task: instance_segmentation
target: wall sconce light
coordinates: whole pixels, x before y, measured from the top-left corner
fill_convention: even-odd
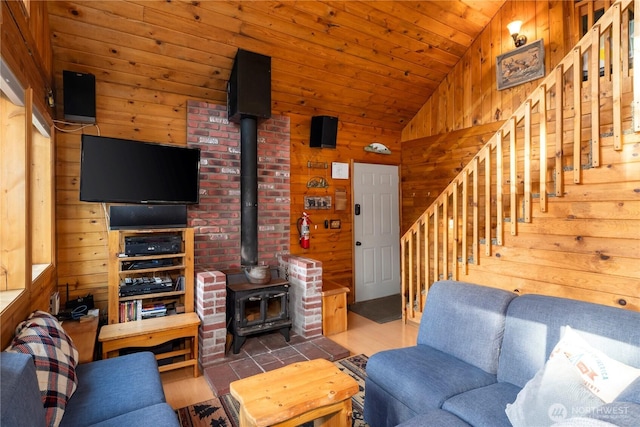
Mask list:
[[[508,30],[514,41],[515,47],[519,47],[526,44],[527,38],[523,35],[519,35],[520,30],[522,25],[522,21],[518,20],[512,22],[507,25]]]

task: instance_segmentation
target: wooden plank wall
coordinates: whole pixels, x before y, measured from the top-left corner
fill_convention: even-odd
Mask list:
[[[309,148],[310,117],[291,116],[291,239],[290,250],[292,254],[309,257],[323,262],[323,270],[324,276],[350,288],[348,298],[350,303],[354,301],[353,276],[351,268],[353,255],[352,220],[352,191],[351,170],[347,180],[331,178],[331,162],[341,162],[349,164],[350,170],[352,162],[394,165],[400,165],[401,152],[398,132],[388,131],[381,127],[369,127],[347,122],[339,122],[336,149],[320,148]],[[303,213],[305,196],[332,196],[332,208],[327,210],[320,209],[308,211],[313,222],[311,229],[311,249],[300,248],[296,221]],[[364,147],[376,141],[387,146],[391,151],[391,156],[364,151]],[[347,196],[346,210],[335,210],[335,194],[337,189],[345,189]],[[316,175],[327,179],[329,187],[325,189],[307,188],[307,182]],[[341,229],[325,229],[324,220],[339,219],[342,224]],[[328,169],[308,168],[309,161],[313,164],[327,164]]]
[[[513,40],[508,33],[506,26],[509,22],[518,19],[523,21],[521,33],[527,36],[528,43],[543,38],[545,49],[545,69],[549,72],[565,55],[577,40],[573,33],[573,3],[560,0],[514,0],[507,1],[451,72],[421,109],[402,131],[402,140],[407,141],[504,120],[520,105],[525,98],[537,85],[538,81],[529,82],[509,89],[498,91],[496,87],[496,57],[514,49]]]
[[[599,99],[592,99],[591,81],[582,82],[583,91],[580,97],[583,125],[580,148],[581,157],[575,161],[582,168],[575,173],[573,154],[574,115],[577,110],[572,103],[575,84],[571,77],[564,79],[562,136],[556,134],[555,112],[548,112],[546,161],[538,156],[540,111],[535,109],[531,116],[532,156],[526,161],[522,138],[518,137],[515,159],[518,165],[515,181],[503,170],[504,231],[501,246],[494,243],[487,251],[483,244],[488,236],[496,240],[496,219],[491,217],[490,226],[484,226],[486,202],[483,190],[484,162],[480,160],[477,177],[469,178],[481,183],[477,199],[479,231],[472,235],[469,218],[466,234],[458,237],[464,243],[469,255],[455,266],[454,276],[461,280],[488,285],[522,293],[534,293],[572,298],[631,310],[640,311],[640,243],[640,135],[631,131],[631,79],[623,71],[622,75],[599,77]],[[414,223],[408,217],[419,213],[421,207],[440,194],[428,194],[432,186],[410,178],[416,176],[447,185],[458,166],[447,159],[467,159],[460,167],[466,166],[474,155],[465,149],[475,144],[479,148],[493,133],[491,124],[403,142],[403,204],[405,214],[403,228],[407,229]],[[546,164],[546,201],[543,209],[540,197],[541,178],[537,171],[532,176],[530,191],[532,195],[531,221],[524,220],[524,164],[528,161],[535,172],[538,165]],[[443,263],[453,258],[460,243],[455,241],[428,266],[428,277],[442,277]],[[558,178],[553,176],[557,158],[554,154],[555,141],[561,136],[563,142],[562,173],[564,188],[560,198],[555,195]],[[591,107],[596,101],[599,108],[598,151],[592,146]],[[621,115],[619,123],[614,123],[613,81],[620,82],[623,89],[620,97]],[[429,221],[428,228],[439,227],[439,235],[445,235],[446,219],[452,215],[450,211],[438,210],[440,217]],[[509,218],[509,185],[517,190],[516,218]],[[613,128],[618,126],[622,129],[622,146],[616,148]],[[428,241],[428,250],[432,255],[435,236]],[[494,192],[489,199],[495,213],[496,196]],[[425,255],[425,246],[423,242],[415,251]],[[547,102],[556,103],[557,94],[548,97]],[[492,159],[491,174],[496,172],[495,159]],[[515,220],[517,233],[509,232]],[[509,164],[505,151],[503,164]],[[435,163],[429,155],[442,160]],[[415,280],[424,283],[424,275]],[[596,153],[600,163],[595,164]],[[464,201],[459,197],[459,207]]]
[[[504,122],[500,121],[415,140],[403,142],[402,147],[402,164],[401,168],[402,188],[402,219],[401,234],[405,233],[422,213],[433,203],[439,195],[472,159]]]
[[[506,23],[515,18],[524,18],[523,31],[531,41],[540,38],[545,38],[547,70],[561,58],[571,46],[570,23],[573,11],[566,8],[563,1],[518,1],[506,5],[432,97],[402,133],[402,140],[415,139],[502,120],[517,106],[525,91],[533,88],[534,83],[519,86],[507,91],[495,91],[495,56],[513,48],[512,40],[506,33]],[[291,253],[302,254],[323,261],[326,275],[349,285],[351,280],[351,181],[332,182],[327,190],[307,189],[306,183],[310,174],[307,162],[356,161],[391,164],[400,164],[400,135],[374,123],[370,127],[344,121],[340,123],[337,150],[308,148],[310,116],[291,116],[292,185],[291,192]],[[57,220],[58,286],[63,295],[69,282],[71,298],[93,292],[99,306],[106,307],[106,225],[103,206],[78,202],[79,154],[80,134],[57,132],[56,137]],[[154,84],[153,78],[120,72],[115,69],[110,76],[98,76],[97,99],[101,135],[167,143],[186,144],[186,98],[176,94],[172,88]],[[343,227],[338,235],[322,228],[325,215],[310,213],[319,230],[312,229],[312,248],[306,251],[299,247],[295,223],[302,210],[304,194],[333,194],[338,185],[347,189],[347,211],[331,212],[331,218],[341,219]],[[59,40],[53,64],[58,88],[62,88],[61,71],[69,68],[91,71],[93,62],[102,60],[81,37],[71,40]],[[392,156],[376,155],[364,152],[363,147],[374,141],[381,142],[391,148]],[[209,101],[217,94],[204,88],[198,99]],[[97,134],[96,128],[86,128],[84,133]],[[408,211],[403,198],[403,218]],[[420,170],[412,170],[412,176],[420,176]],[[30,2],[34,5],[45,5],[45,2]],[[62,99],[63,93],[59,89],[58,100]]]
[[[290,253],[323,261],[324,275],[352,288],[351,180],[331,180],[331,162],[361,162],[400,165],[400,131],[385,130],[384,122],[372,121],[370,126],[340,118],[336,149],[309,148],[311,116],[291,115],[275,106],[271,113],[288,115],[291,121],[291,178]],[[80,145],[81,133],[98,134],[97,128],[90,126],[80,130],[73,126],[66,126],[66,132],[57,132],[57,152],[56,169],[57,185],[58,289],[64,298],[68,284],[70,298],[92,293],[99,308],[105,309],[107,298],[107,221],[105,217],[107,206],[79,201]],[[101,135],[145,141],[186,145],[186,97],[177,94],[173,87],[160,84],[154,79],[126,72],[128,64],[114,64],[112,73],[96,73],[96,99],[98,123]],[[63,99],[62,82],[62,70],[69,69],[93,73],[104,59],[95,53],[91,40],[71,39],[56,34],[54,46],[54,68],[59,98]],[[304,195],[320,196],[329,194],[335,200],[335,188],[344,188],[347,193],[347,208],[343,211],[330,210],[309,212],[314,223],[311,234],[311,248],[306,250],[299,247],[296,223],[304,208]],[[381,142],[391,149],[392,155],[383,155],[366,152],[363,148],[373,142]],[[307,182],[315,175],[326,177],[330,185],[327,189],[307,188]],[[324,219],[339,219],[343,222],[340,230],[324,229]],[[220,99],[209,99],[204,87],[202,93],[188,99],[219,103]],[[179,74],[183,61],[176,58],[175,62],[164,65]],[[308,162],[327,163],[329,168],[325,170],[307,168]],[[63,116],[62,106],[58,106],[58,118]]]

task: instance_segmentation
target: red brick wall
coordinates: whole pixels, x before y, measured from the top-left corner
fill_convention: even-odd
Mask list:
[[[200,203],[189,207],[189,225],[195,229],[195,272],[240,267],[240,126],[227,120],[226,106],[188,100],[187,127],[187,145],[201,148]],[[258,123],[258,262],[276,266],[278,255],[289,253],[290,213],[290,118],[283,116],[276,116]]]
[[[292,328],[295,333],[306,338],[322,335],[322,285],[323,265],[320,261],[292,255],[283,255],[280,261],[280,268],[284,270],[290,285],[289,292],[289,308],[292,321]]]
[[[218,271],[213,272],[200,272],[196,274],[195,309],[201,320],[201,324],[199,328],[199,341],[198,358],[200,365],[205,367],[225,357],[226,331],[226,276]]]

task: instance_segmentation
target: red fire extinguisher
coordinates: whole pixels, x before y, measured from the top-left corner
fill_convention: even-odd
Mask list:
[[[297,223],[297,227],[299,234],[300,238],[299,240],[301,247],[305,249],[309,249],[310,245],[310,226],[311,222],[309,217],[307,213],[303,212],[302,217],[298,218]]]

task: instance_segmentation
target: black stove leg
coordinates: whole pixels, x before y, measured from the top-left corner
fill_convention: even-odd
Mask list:
[[[284,328],[280,328],[280,332],[284,337],[286,342],[289,342],[290,340],[290,327],[286,327]]]
[[[233,352],[234,354],[238,354],[240,350],[240,349],[246,340],[246,336],[239,336],[235,335],[233,339]]]

